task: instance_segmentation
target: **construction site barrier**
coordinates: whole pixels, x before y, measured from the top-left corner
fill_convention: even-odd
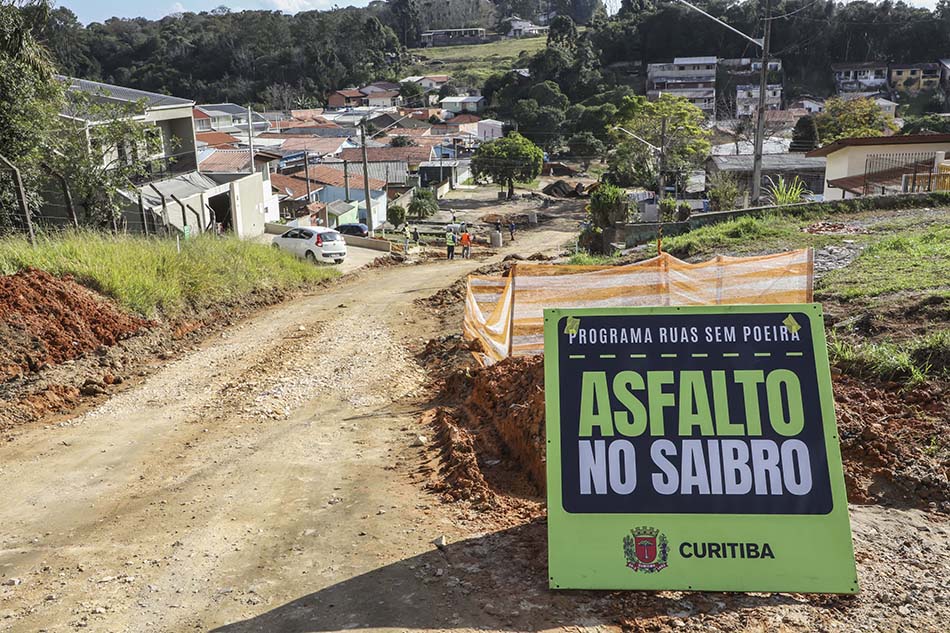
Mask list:
[[[813,301],[813,254],[810,248],[772,255],[741,258],[720,256],[706,262],[692,264],[663,253],[651,259],[625,266],[578,266],[545,264],[512,266],[508,276],[472,275],[468,278],[463,325],[463,337],[476,343],[475,355],[482,365],[489,365],[510,356],[539,354],[543,352],[543,309],[548,308],[571,308],[782,303],[807,303]]]

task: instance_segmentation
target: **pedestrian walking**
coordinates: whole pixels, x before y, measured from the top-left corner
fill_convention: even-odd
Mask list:
[[[410,229],[408,223],[405,223],[404,228],[404,253],[408,254],[411,235]]]
[[[456,240],[455,233],[451,229],[447,228],[446,230],[445,237],[447,253],[447,260],[454,260],[454,255]]]
[[[508,228],[510,233],[510,237],[513,242],[515,238],[515,232],[516,226],[513,220],[512,219],[509,223]]]
[[[418,245],[420,242],[420,237],[417,224],[413,226],[412,234],[412,238],[414,242]]]
[[[462,247],[462,259],[471,259],[471,249],[472,239],[470,234],[466,231],[461,234],[460,239],[460,243]]]

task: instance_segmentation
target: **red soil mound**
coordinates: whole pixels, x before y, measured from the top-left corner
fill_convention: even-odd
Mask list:
[[[513,498],[536,503],[543,496],[545,484],[545,415],[543,385],[543,356],[507,359],[493,366],[452,373],[443,383],[439,398],[442,405],[428,421],[435,426],[441,464],[435,488],[453,500],[467,499],[496,508],[508,508]],[[903,506],[950,508],[950,459],[940,431],[950,422],[950,413],[946,385],[933,384],[907,392],[837,374],[833,379],[848,496],[853,503],[884,503]]]
[[[148,324],[145,320],[123,313],[108,300],[81,286],[70,277],[58,278],[40,270],[26,270],[12,275],[0,276],[0,338],[3,342],[0,352],[0,382],[74,358],[104,345],[109,346],[133,334]]]

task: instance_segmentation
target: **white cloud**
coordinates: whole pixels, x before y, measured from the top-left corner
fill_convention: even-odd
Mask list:
[[[186,12],[185,6],[180,2],[174,2],[171,7],[171,13],[182,13]]]

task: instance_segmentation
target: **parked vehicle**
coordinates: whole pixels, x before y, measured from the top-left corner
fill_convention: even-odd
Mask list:
[[[326,262],[331,261],[339,264],[343,262],[347,252],[345,241],[342,235],[336,230],[322,227],[310,227],[306,228],[294,228],[273,239],[273,246],[292,253],[313,262]]]
[[[351,235],[361,237],[369,237],[369,230],[367,225],[363,223],[351,223],[349,224],[343,224],[336,227],[336,230],[345,235]]]

